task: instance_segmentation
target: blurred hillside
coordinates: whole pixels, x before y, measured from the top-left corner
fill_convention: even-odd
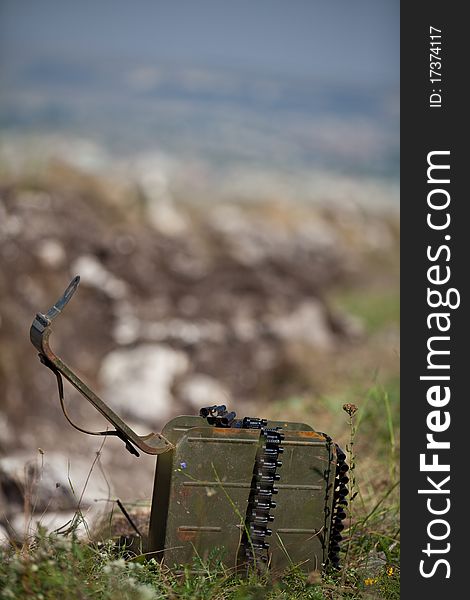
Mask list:
[[[398,363],[398,225],[395,211],[368,211],[353,205],[291,203],[275,198],[247,202],[234,198],[229,202],[193,202],[189,188],[185,198],[172,196],[155,169],[153,179],[140,170],[84,170],[57,157],[17,163],[2,161],[0,196],[0,466],[3,473],[2,494],[9,507],[5,514],[21,531],[22,501],[12,482],[22,480],[25,460],[33,458],[39,445],[47,466],[42,510],[48,506],[63,512],[75,504],[66,494],[68,476],[78,488],[84,483],[93,454],[89,438],[71,429],[60,412],[54,375],[40,365],[29,339],[29,327],[36,312],[48,310],[77,272],[83,278],[77,294],[54,326],[53,347],[110,405],[142,433],[158,429],[175,414],[196,414],[200,406],[225,402],[239,414],[300,419],[333,435],[345,435],[340,408],[345,400],[359,401],[378,380],[396,390]],[[101,460],[104,472],[90,481],[83,501],[86,506],[111,494],[130,499],[150,497],[154,459],[129,457],[118,440],[107,441]],[[68,384],[65,391],[71,415],[83,427],[102,430],[104,422]],[[92,438],[92,448],[97,451],[100,443]]]

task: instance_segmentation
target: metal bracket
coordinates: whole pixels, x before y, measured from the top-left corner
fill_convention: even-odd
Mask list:
[[[80,282],[80,277],[76,276],[71,282],[61,297],[45,314],[39,312],[33,321],[30,331],[30,337],[31,341],[39,353],[40,360],[57,374],[58,373],[70,382],[113,426],[116,430],[115,434],[123,440],[128,448],[134,445],[142,451],[148,454],[155,455],[161,454],[175,448],[165,437],[160,434],[152,432],[143,436],[139,436],[80,379],[51,349],[49,343],[49,338],[51,334],[51,322],[60,314],[75,292]],[[135,450],[131,453],[139,455]]]

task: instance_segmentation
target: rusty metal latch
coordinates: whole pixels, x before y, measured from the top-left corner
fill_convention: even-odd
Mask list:
[[[49,344],[49,338],[51,334],[51,323],[62,311],[75,292],[80,282],[80,277],[76,276],[70,283],[62,296],[45,314],[39,312],[33,321],[30,331],[30,337],[31,341],[39,353],[39,357],[42,363],[53,371],[57,378],[61,405],[66,418],[74,427],[83,432],[94,435],[109,435],[116,436],[124,441],[129,452],[137,456],[140,456],[135,447],[148,454],[155,455],[161,454],[170,450],[174,447],[163,435],[153,432],[143,436],[137,434],[110,408],[57,356],[52,351]],[[83,429],[72,423],[65,410],[63,399],[63,386],[61,376],[68,380],[114,427],[116,431],[91,432]]]

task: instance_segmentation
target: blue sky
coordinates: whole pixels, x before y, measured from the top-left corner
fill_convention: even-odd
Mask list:
[[[0,55],[5,62],[14,57],[29,60],[39,56],[87,59],[130,59],[181,64],[261,70],[310,78],[397,85],[399,76],[399,0],[165,0],[0,0]]]

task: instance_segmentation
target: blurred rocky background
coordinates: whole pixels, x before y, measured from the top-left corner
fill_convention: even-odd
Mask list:
[[[379,461],[396,461],[398,416],[398,97],[392,43],[385,32],[393,16],[376,12],[373,3],[362,0],[370,27],[354,33],[356,56],[362,56],[362,71],[336,49],[327,66],[308,55],[310,42],[280,54],[275,30],[285,16],[278,6],[270,16],[264,42],[272,52],[263,54],[256,36],[267,16],[256,13],[244,56],[237,22],[227,34],[225,54],[213,61],[191,53],[205,44],[192,31],[210,31],[194,13],[191,30],[169,8],[158,17],[185,36],[186,51],[170,57],[171,40],[145,23],[149,5],[139,15],[141,46],[134,28],[127,46],[122,40],[129,8],[122,7],[114,34],[105,28],[103,8],[66,9],[50,0],[24,14],[11,2],[2,3],[0,121],[0,534],[20,537],[39,521],[51,530],[71,521],[78,505],[90,518],[119,497],[129,505],[151,496],[155,459],[129,456],[120,440],[91,438],[74,431],[61,415],[54,375],[40,364],[28,335],[35,313],[50,308],[76,273],[81,276],[80,288],[54,326],[52,347],[105,401],[141,434],[159,430],[176,414],[197,414],[201,406],[224,403],[238,414],[305,421],[345,442],[348,435],[342,404],[349,401],[364,406],[358,448],[362,451],[366,491],[373,494],[392,477]],[[102,430],[105,422],[70,385],[64,387],[69,415],[83,428]],[[94,28],[88,46],[79,23],[93,18]],[[338,23],[338,15],[320,9],[323,20]],[[257,49],[265,59],[257,64],[246,58]],[[214,19],[222,29],[223,19],[212,5]],[[107,54],[97,42],[98,32],[106,41]],[[354,12],[348,27],[361,22]]]

